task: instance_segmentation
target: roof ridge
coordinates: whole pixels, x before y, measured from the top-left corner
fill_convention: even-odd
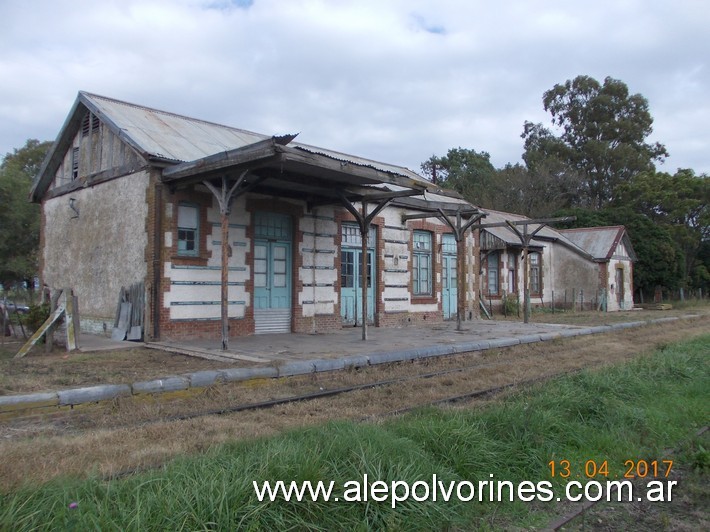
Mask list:
[[[625,225],[620,225],[600,226],[582,227],[578,228],[562,229],[556,229],[559,231],[566,232],[585,231],[602,230],[621,229],[625,229]]]

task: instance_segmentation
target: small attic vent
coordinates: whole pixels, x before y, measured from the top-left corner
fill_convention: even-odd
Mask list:
[[[100,122],[98,117],[90,112],[87,112],[82,122],[82,135],[86,137],[91,132],[99,130]]]
[[[79,172],[79,148],[75,147],[72,151],[72,179],[77,179]]]

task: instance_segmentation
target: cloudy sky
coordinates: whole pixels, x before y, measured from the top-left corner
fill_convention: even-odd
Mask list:
[[[79,90],[267,134],[300,132],[299,141],[418,169],[422,161],[458,146],[488,152],[495,167],[521,161],[523,123],[527,120],[549,125],[550,119],[541,106],[543,92],[582,73],[602,81],[607,75],[620,80],[648,99],[655,122],[652,140],[665,144],[671,156],[659,169],[673,173],[679,167],[710,174],[710,4],[705,0],[598,0],[594,2],[563,0],[65,0],[0,0],[0,156],[24,145],[26,139],[54,140]]]

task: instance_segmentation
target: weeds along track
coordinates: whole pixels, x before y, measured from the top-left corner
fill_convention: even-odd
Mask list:
[[[25,483],[42,483],[61,475],[81,477],[94,474],[106,477],[158,467],[176,456],[201,452],[220,444],[269,436],[291,429],[319,424],[338,419],[376,422],[384,417],[431,405],[446,403],[448,408],[470,407],[470,401],[488,401],[492,395],[563,374],[625,361],[673,342],[710,332],[710,319],[704,318],[589,336],[522,345],[508,348],[345,371],[213,386],[192,394],[134,397],[58,412],[54,416],[7,420],[0,424],[0,492],[14,489]]]
[[[465,378],[465,373],[480,370],[490,370],[510,365],[509,361],[504,362],[475,364],[462,367],[392,379],[382,380],[331,389],[322,389],[318,391],[276,399],[235,405],[221,408],[206,410],[168,416],[158,419],[136,422],[143,425],[150,423],[180,421],[199,417],[217,415],[224,415],[253,410],[269,409],[277,406],[309,401],[350,393],[388,387],[396,387],[402,385],[410,385],[420,381],[435,379],[458,374]],[[453,396],[421,402],[412,402],[411,406],[406,406],[393,411],[385,412],[363,419],[370,419],[403,413],[423,407],[462,401],[499,393],[505,390],[528,384],[571,373],[569,370],[544,376],[473,391],[469,391]]]
[[[393,403],[394,409],[368,415],[364,418],[369,419],[438,404],[450,403],[494,394],[521,385],[564,374],[570,371],[548,371],[557,367],[562,340],[554,340],[533,348],[510,350],[506,348],[492,352],[474,352],[433,359],[425,359],[361,368],[357,370],[303,375],[272,380],[233,384],[220,384],[188,394],[167,394],[143,398],[135,397],[73,409],[65,408],[51,415],[51,424],[68,432],[78,432],[97,428],[114,429],[180,421],[209,416],[223,416],[242,412],[264,410],[296,403],[304,403],[357,393],[365,396],[369,392],[380,396],[379,404],[383,407]],[[40,416],[30,415],[24,418],[15,418],[16,422],[39,420]],[[574,371],[588,366],[572,363]]]

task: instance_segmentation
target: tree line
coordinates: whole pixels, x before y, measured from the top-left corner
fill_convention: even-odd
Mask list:
[[[601,83],[588,76],[578,76],[545,92],[542,100],[545,111],[551,115],[551,128],[539,123],[525,122],[523,128],[523,164],[507,164],[502,168],[494,168],[487,152],[461,147],[449,149],[443,157],[434,155],[420,165],[425,176],[445,187],[456,190],[472,203],[481,207],[525,215],[530,217],[577,216],[577,221],[564,227],[584,227],[604,225],[625,225],[638,258],[634,271],[635,288],[642,294],[651,295],[658,286],[668,289],[701,288],[706,294],[710,288],[710,181],[706,174],[697,174],[691,169],[679,169],[673,174],[658,171],[656,166],[669,156],[664,145],[646,141],[652,132],[653,121],[646,98],[639,94],[631,94],[626,84],[609,76]]]

